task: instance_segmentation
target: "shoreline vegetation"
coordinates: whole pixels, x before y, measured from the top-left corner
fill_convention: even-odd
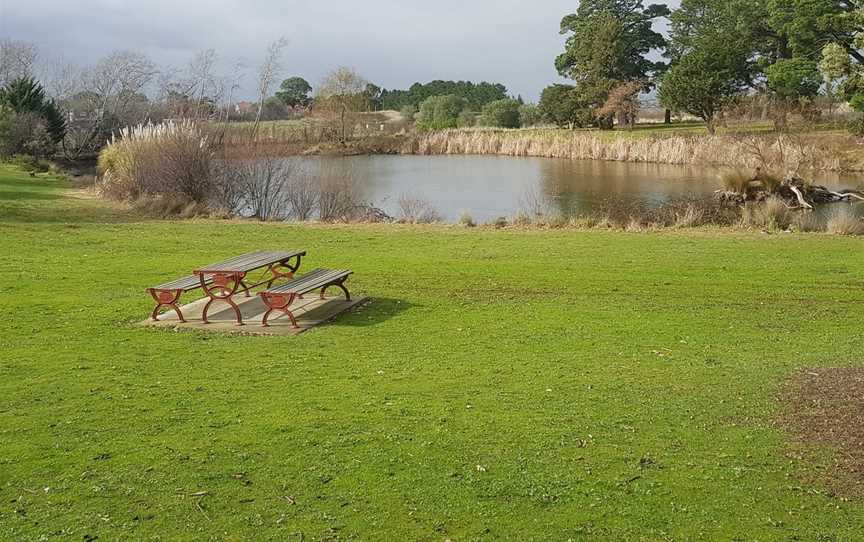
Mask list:
[[[612,161],[671,165],[769,169],[784,172],[797,172],[809,170],[829,172],[864,172],[864,154],[861,150],[861,139],[839,129],[778,133],[748,129],[739,131],[731,130],[716,134],[700,133],[701,126],[697,124],[676,125],[671,128],[663,126],[642,126],[640,131],[621,130],[610,132],[548,128],[508,129],[465,128],[430,131],[407,131],[362,135],[340,142],[329,140],[320,131],[304,126],[280,129],[278,123],[249,139],[246,126],[231,125],[214,128],[217,139],[225,145],[226,156],[243,158],[250,147],[277,156],[345,156],[391,154],[418,155],[482,155]]]
[[[101,152],[99,164],[102,176],[95,186],[100,195],[112,200],[129,203],[150,215],[166,217],[237,216],[267,221],[342,223],[382,222],[423,223],[441,222],[439,209],[409,193],[400,195],[397,216],[391,216],[364,197],[356,179],[349,175],[312,175],[255,142],[244,148],[243,159],[223,159],[224,142],[220,145],[198,123],[188,123],[142,126],[126,131]],[[753,168],[728,170],[718,178],[718,189],[714,197],[678,197],[657,206],[626,198],[609,198],[588,214],[556,207],[550,195],[527,189],[513,215],[496,217],[489,224],[496,227],[523,226],[594,228],[634,231],[704,227],[716,227],[807,232],[823,231],[847,235],[864,234],[864,222],[856,216],[852,205],[861,205],[864,195],[858,191],[833,192],[794,175],[774,174],[793,159],[800,168],[817,154],[808,151],[800,142],[778,138],[773,145],[760,145],[750,139],[752,156],[760,159]],[[511,147],[492,146],[487,150],[529,152],[516,144]],[[476,225],[472,216],[461,216],[459,223],[466,226]],[[484,133],[478,133],[481,140],[466,139],[465,144],[477,144],[482,149]],[[651,138],[631,139],[638,144]],[[439,147],[440,152],[454,148]]]

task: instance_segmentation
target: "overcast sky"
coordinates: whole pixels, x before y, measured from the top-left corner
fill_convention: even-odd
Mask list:
[[[254,69],[260,62],[268,43],[284,35],[290,42],[285,55],[285,75],[301,75],[315,85],[330,69],[342,65],[352,66],[368,79],[385,88],[405,88],[416,81],[443,79],[501,82],[513,93],[535,100],[542,88],[558,79],[552,62],[562,49],[563,37],[558,34],[560,19],[579,5],[573,0],[93,0],[0,0],[0,37],[36,42],[43,57],[61,56],[80,65],[93,62],[113,50],[124,49],[144,52],[160,65],[185,66],[196,51],[213,48],[221,55],[223,72],[240,58],[250,66],[244,84],[247,96],[252,95]]]

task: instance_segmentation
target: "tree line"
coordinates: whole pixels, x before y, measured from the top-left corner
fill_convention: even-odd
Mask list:
[[[816,97],[845,101],[854,109],[864,112],[864,78],[862,74],[864,39],[864,3],[857,0],[683,0],[676,10],[657,4],[645,5],[642,0],[582,0],[576,12],[563,18],[560,32],[567,36],[564,52],[554,61],[559,74],[571,80],[572,84],[555,84],[543,90],[539,107],[544,119],[565,127],[590,126],[611,129],[616,118],[622,124],[633,124],[640,94],[656,91],[660,101],[667,108],[703,119],[712,133],[722,112],[746,97],[757,95],[766,98],[776,129],[784,129],[791,113],[817,117]],[[671,27],[668,38],[655,30],[655,22],[666,19]]]

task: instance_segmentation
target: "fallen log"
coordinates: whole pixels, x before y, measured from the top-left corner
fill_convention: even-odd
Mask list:
[[[762,202],[771,197],[778,197],[791,208],[813,210],[816,205],[846,201],[853,201],[864,202],[864,192],[853,190],[834,191],[822,186],[812,184],[798,177],[790,177],[780,182],[768,182],[769,177],[763,177],[760,171],[755,177],[747,183],[742,184],[742,191],[728,190],[717,190],[714,197],[724,204],[735,205],[743,205],[753,202]]]

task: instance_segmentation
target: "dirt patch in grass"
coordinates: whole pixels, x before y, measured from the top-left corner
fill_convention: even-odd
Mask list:
[[[799,370],[782,389],[780,395],[782,406],[779,423],[794,435],[795,441],[791,455],[810,464],[805,481],[825,486],[832,494],[844,497],[864,498],[864,368],[818,368]],[[827,461],[819,451],[826,448],[834,452]]]

